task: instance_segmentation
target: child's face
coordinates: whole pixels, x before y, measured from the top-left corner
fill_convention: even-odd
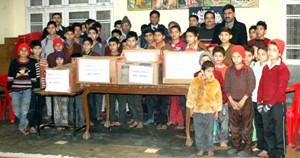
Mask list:
[[[232,58],[234,64],[237,65],[242,64],[244,59],[243,58],[238,52],[234,52],[236,53],[233,53]]]
[[[31,51],[34,56],[40,56],[40,55],[42,51],[42,47],[38,46],[36,46],[32,48]]]
[[[19,54],[20,56],[18,57],[23,58],[27,58],[29,55],[29,53],[27,49],[25,48],[21,48]]]
[[[118,44],[115,42],[109,42],[109,47],[112,53],[113,52],[117,52],[118,50],[119,44]]]
[[[128,38],[126,41],[126,44],[129,50],[130,49],[136,49],[137,43],[138,45],[138,40],[134,37],[130,37],[132,38]]]
[[[221,39],[222,44],[227,43],[229,42],[232,37],[232,35],[231,35],[227,32],[221,32],[219,35],[220,41]]]
[[[202,57],[200,63],[201,61],[201,65],[206,61],[211,61],[209,57],[208,56],[204,56]]]
[[[84,41],[83,44],[83,48],[86,53],[89,53],[92,48],[92,44],[88,41]]]
[[[250,39],[255,39],[257,35],[256,32],[256,30],[255,29],[251,29],[249,32]]]
[[[163,41],[165,37],[166,36],[162,35],[163,34],[159,32],[155,32],[154,35],[154,40],[156,43],[160,43],[163,42]]]
[[[56,61],[57,66],[62,65],[63,65],[64,61],[64,59],[60,57],[58,57],[57,56]]]
[[[115,27],[115,29],[122,30],[121,25],[122,24],[117,24]]]
[[[58,43],[54,46],[54,50],[58,51],[62,51],[63,47],[62,44]]]
[[[148,44],[152,44],[154,40],[154,38],[153,33],[149,32],[147,33],[146,33],[144,37],[145,37],[145,41],[146,40]]]
[[[266,31],[263,26],[258,25],[256,28],[256,33],[257,37],[262,38],[263,38],[266,32]]]
[[[122,42],[122,46],[123,50],[124,50],[128,49],[127,42]]]
[[[72,41],[74,38],[74,33],[70,31],[69,31],[64,34],[64,35],[67,41]]]
[[[114,33],[113,32],[112,37],[115,37],[121,41],[122,39],[122,35],[121,37],[118,33]]]
[[[98,36],[95,30],[89,30],[88,33],[88,37],[90,37],[94,42],[98,37]]]
[[[261,49],[258,49],[258,59],[260,63],[264,63],[265,62],[268,60],[268,54],[265,50]]]
[[[201,70],[203,75],[204,75],[205,79],[211,79],[213,77],[214,73],[214,67],[211,67],[207,68],[207,69],[203,71],[204,70]]]
[[[51,35],[55,35],[56,33],[56,27],[52,24],[48,26],[47,29],[48,33]]]
[[[193,33],[189,32],[186,32],[186,38],[187,44],[190,44],[188,45],[196,43],[197,39],[198,39],[197,36],[196,37]]]
[[[250,64],[254,57],[254,55],[252,55],[252,53],[248,51],[245,51],[245,60],[244,61],[247,65]]]
[[[269,44],[268,49],[268,56],[270,60],[278,60],[280,56],[280,54],[277,46],[273,44]]]
[[[89,24],[86,24],[86,30],[88,30],[91,26],[92,28],[92,25],[96,24],[93,22]]]
[[[80,38],[80,37],[82,33],[82,31],[80,27],[75,27],[74,30],[74,34],[76,38]]]
[[[181,32],[176,28],[172,28],[170,33],[172,40],[178,40],[180,38],[181,34]]]
[[[216,64],[221,64],[225,58],[221,52],[215,52],[214,55],[214,59]]]

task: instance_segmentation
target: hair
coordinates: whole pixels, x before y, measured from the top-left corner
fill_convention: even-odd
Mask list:
[[[228,4],[224,6],[223,9],[223,14],[225,10],[226,12],[227,9],[231,9],[234,13],[235,11],[235,7],[233,6],[234,5]]]
[[[262,45],[258,47],[257,51],[260,50],[260,49],[266,51],[267,53],[268,49],[267,45]],[[258,53],[259,52],[257,52],[257,53]]]
[[[256,25],[256,27],[257,29],[257,26],[261,26],[264,27],[265,30],[267,30],[267,24],[263,21],[258,21]]]
[[[230,28],[226,27],[222,27],[220,30],[220,35],[222,32],[226,32],[230,34],[231,36]]]
[[[94,30],[96,33],[97,35],[99,33],[97,28],[93,26],[89,28],[88,33],[90,30]]]
[[[213,51],[212,55],[214,55],[216,53],[222,53],[223,56],[225,56],[225,50],[222,46],[218,46],[214,48]]]
[[[154,33],[158,32],[162,34],[164,37],[165,35],[165,30],[163,28],[159,27],[158,28],[154,30]]]
[[[133,37],[137,40],[138,40],[138,36],[136,32],[132,31],[130,31],[127,33],[126,40]]]
[[[82,30],[82,26],[86,26],[86,22],[82,22],[84,23],[81,23],[81,28]]]
[[[144,32],[142,31],[148,27],[148,25],[147,24],[143,24],[143,26],[142,24],[140,30],[141,28],[141,32]]]
[[[171,24],[176,25],[180,25],[175,21],[170,21],[168,25],[168,28]]]
[[[109,41],[109,43],[112,42],[117,42],[115,43],[120,44],[119,38],[118,40],[116,37],[112,37]]]
[[[86,37],[83,41],[83,44],[86,40],[87,41],[92,45],[93,45],[93,41],[89,36],[87,39]]]
[[[116,33],[121,36],[122,36],[122,32],[118,29],[113,29],[115,30],[112,30],[111,34],[114,35],[112,34]]]
[[[155,10],[152,10],[149,15],[150,15],[150,18],[153,14],[157,14],[159,18],[160,16],[160,15],[159,11]]]
[[[249,29],[249,33],[252,29],[256,30],[256,25],[252,25]]]
[[[147,32],[148,33],[154,34],[154,32],[151,28],[147,28],[145,29],[144,29],[142,33],[143,33],[144,37],[145,36]]]
[[[252,47],[255,46],[258,48],[261,47],[267,47],[266,42],[265,44],[264,40],[260,39],[255,39],[253,43],[251,45]]]
[[[196,18],[197,21],[199,21],[199,17],[196,15],[191,15],[190,14],[189,19],[192,18]]]
[[[67,26],[69,27],[65,27],[64,32],[63,30],[64,34],[68,32],[70,32],[74,33],[74,28],[71,26]]]
[[[96,22],[91,26],[93,27],[100,28],[101,31],[102,28],[102,24],[100,22]]]
[[[206,11],[204,15],[204,19],[206,19],[206,15],[208,14],[212,14],[215,19],[215,16],[214,12],[213,12],[209,10],[210,11]]]
[[[53,20],[53,17],[57,15],[61,17],[59,18],[62,18],[61,13],[53,13],[51,17]]]
[[[76,22],[72,24],[73,29],[75,30],[75,27],[79,27],[82,31],[82,24],[77,22]]]
[[[88,25],[92,23],[96,23],[97,22],[93,19],[88,19],[84,22]]]
[[[215,66],[213,62],[211,61],[207,61],[203,62],[201,66],[201,70],[205,71],[207,69],[213,67],[211,68],[215,68]]]
[[[54,21],[50,21],[47,23],[47,27],[51,25],[55,25],[53,26],[57,27],[57,25]]]
[[[198,31],[196,26],[193,26],[189,27],[186,31],[186,33],[189,32],[195,35],[196,36],[198,36]]]
[[[41,41],[37,40],[32,40],[30,43],[30,48],[32,49],[37,46],[43,47],[41,45]]]
[[[73,53],[73,55],[72,53],[70,57],[73,58],[82,57],[83,55],[79,53]]]
[[[250,52],[253,56],[254,54],[254,48],[248,45],[244,45],[243,48],[244,46],[245,51]]]
[[[170,28],[171,29],[176,28],[180,31],[178,32],[181,32],[181,27],[179,25],[175,25]]]
[[[121,42],[121,44],[126,43],[126,39],[123,39]]]
[[[117,25],[121,25],[122,21],[123,20],[117,20],[116,22],[115,20],[114,27],[116,27]]]

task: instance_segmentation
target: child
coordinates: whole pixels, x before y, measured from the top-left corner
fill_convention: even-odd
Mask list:
[[[63,40],[61,38],[57,38],[55,39],[54,39],[52,43],[53,43],[52,46],[54,50],[54,52],[53,52],[47,56],[47,61],[49,69],[50,68],[54,67],[58,64],[56,64],[55,56],[57,52],[63,51],[63,53],[64,53],[65,61],[64,59],[64,64],[66,64],[71,62],[70,55],[65,51],[64,51],[63,50],[65,46],[64,45]]]
[[[230,54],[231,50],[234,45],[230,43],[230,38],[231,40],[232,36],[229,28],[225,27],[222,27],[220,31],[219,38],[221,41],[221,45],[224,49],[226,51],[225,55],[224,64],[228,66],[229,67],[233,65],[232,60],[230,56]]]
[[[111,32],[112,36],[113,37],[114,37],[118,39],[120,41],[118,43],[120,44],[122,40],[122,32],[120,30],[116,29],[115,29]],[[110,49],[108,45],[105,49],[105,55],[106,57],[108,52],[109,54],[111,50]],[[123,51],[122,45],[119,45],[118,48],[119,49],[116,51],[121,52]],[[109,40],[112,38],[110,37],[108,41],[109,44]]]
[[[100,56],[99,54],[93,51],[92,50],[93,41],[92,39],[88,37],[89,38],[84,39],[83,42],[83,51],[79,54],[86,56]]]
[[[88,31],[88,37],[90,37],[93,41],[92,49],[95,53],[96,51],[100,56],[104,56],[105,52],[105,48],[103,44],[97,41],[98,37],[98,31],[96,27],[90,27]]]
[[[180,38],[181,34],[181,29],[179,25],[175,25],[171,27],[170,30],[170,34],[172,39],[169,43],[173,48],[174,51],[182,51],[186,46],[186,45],[182,39]]]
[[[154,40],[154,33],[152,29],[151,28],[147,28],[145,29],[144,29],[143,33],[145,41],[146,41],[146,43],[144,47],[144,49],[149,49],[149,47],[153,44]]]
[[[101,36],[102,27],[101,23],[97,22],[96,23],[92,25],[92,27],[96,27],[98,31],[98,36],[97,41],[106,47],[108,46],[106,41],[103,37],[102,39]]]
[[[29,56],[30,59],[34,59],[38,61],[38,65],[39,65],[37,72],[40,72],[40,79],[39,81],[40,85],[36,85],[38,86],[36,88],[40,89],[44,89],[46,86],[45,77],[45,70],[47,66],[47,61],[46,59],[41,57],[42,48],[41,46],[41,42],[38,40],[32,40],[30,44],[30,50],[32,53],[33,54]],[[42,111],[44,110],[40,110],[40,112],[38,115],[36,112],[36,98],[35,93],[32,93],[30,106],[27,117],[28,119],[29,124],[28,125],[30,130],[28,131],[31,133],[36,133],[36,127],[38,123],[38,121],[41,121]],[[44,96],[40,96],[38,106],[42,109],[45,103],[45,98]]]
[[[55,125],[67,126],[68,124],[68,107],[69,97],[63,96],[54,96],[53,101],[54,117],[54,121]],[[64,53],[60,51],[58,51],[55,55],[56,66],[62,66],[64,63]],[[65,128],[63,127],[57,127],[57,130],[62,130]]]
[[[186,107],[190,108],[191,116],[193,116],[193,120],[195,131],[195,140],[197,148],[197,156],[203,156],[204,152],[208,150],[208,156],[214,156],[213,147],[213,124],[214,120],[218,120],[218,114],[222,108],[222,95],[220,85],[218,81],[213,77],[214,73],[215,65],[210,61],[205,61],[201,67],[201,75],[200,75],[192,80],[187,97]]]
[[[251,46],[254,50],[254,61],[257,61],[257,57],[258,57],[257,53],[257,49],[261,47],[267,47],[267,43],[266,45],[265,42],[263,40],[259,39],[255,39],[253,43],[252,42]]]
[[[244,65],[245,53],[245,48],[239,45],[235,45],[231,50],[231,57],[233,61],[234,65],[228,68],[226,72],[225,79],[225,91],[228,97],[229,101],[229,111],[230,125],[232,141],[232,148],[226,152],[231,155],[245,156],[249,156],[252,151],[252,147],[251,143],[252,139],[253,128],[252,124],[254,115],[254,111],[252,103],[251,98],[252,93],[255,87],[255,77],[252,69],[245,64]]]
[[[258,62],[256,62],[253,68],[251,69],[253,69],[256,80],[256,85],[254,90],[252,94],[252,103],[253,101],[255,115],[254,116],[256,132],[257,140],[257,149],[261,150],[261,152],[257,155],[260,156],[266,157],[268,156],[267,152],[268,150],[268,146],[265,140],[264,135],[263,122],[262,115],[258,112],[257,107],[257,94],[258,90],[259,82],[261,78],[263,69],[266,64],[267,64],[268,58],[267,47],[265,46],[263,47],[259,47],[258,50]]]
[[[186,32],[186,40],[187,44],[185,48],[183,49],[186,51],[207,51],[207,48],[206,47],[202,42],[198,41],[198,36],[197,27],[189,27]]]
[[[270,39],[266,38],[265,35],[267,32],[267,24],[263,21],[258,21],[256,25],[256,36],[257,34],[256,38],[251,40],[248,42],[250,46],[254,41],[256,39],[259,39],[264,40],[265,44],[267,45],[270,41]]]
[[[123,41],[122,39],[121,45],[123,50],[128,50],[128,48],[127,43],[125,38]]]
[[[256,25],[252,25],[249,29],[249,33],[250,41],[254,39],[256,39],[257,36],[256,31]]]
[[[74,42],[78,44],[82,47],[83,39],[81,38],[80,37],[82,33],[82,28],[80,23],[73,23],[72,26],[74,30]]]
[[[214,48],[212,54],[214,58],[215,65],[216,67],[214,68],[222,73],[222,76],[224,80],[225,78],[225,74],[228,67],[223,63],[223,62],[225,58],[225,51],[223,47],[219,46],[218,46]]]
[[[75,42],[74,37],[74,28],[70,26],[65,28],[64,33],[65,38],[64,42],[65,48],[64,46],[63,52],[67,53],[70,57],[74,52],[74,54],[77,53],[81,53],[81,46]]]
[[[248,45],[244,45],[245,53],[245,61],[244,59],[245,64],[252,68],[253,66],[254,68],[255,63],[256,62],[252,60],[255,60],[254,51],[253,47],[252,47]]]
[[[22,135],[28,135],[27,128],[28,121],[26,117],[30,106],[31,95],[32,93],[32,89],[37,87],[39,84],[39,72],[35,71],[39,69],[38,66],[37,61],[29,58],[30,52],[30,48],[25,42],[19,45],[17,52],[18,58],[11,61],[8,73],[8,77],[7,88],[12,98],[12,104],[14,113],[16,117],[20,120],[18,129]]]
[[[107,49],[106,48],[105,56],[120,56],[120,51],[118,50],[120,46],[120,42],[119,39],[115,38],[117,37],[112,37],[109,41],[109,45]]]
[[[285,100],[286,102],[286,93],[285,93],[290,75],[289,69],[284,63],[281,58],[284,52],[285,42],[279,39],[274,39],[269,42],[268,47],[268,54],[269,60],[263,70],[258,89],[257,103],[257,107],[258,111],[262,114],[263,119],[264,131],[264,137],[269,147],[268,152],[269,157],[285,157],[286,148],[286,135],[285,131],[286,127],[285,123],[286,107]]]
[[[132,119],[129,123],[129,128],[143,128],[143,114],[142,99],[142,95],[127,95],[127,100],[130,111],[132,115]],[[138,44],[138,37],[137,33],[133,31],[129,31],[127,34],[126,38],[126,42],[128,49],[139,49]]]
[[[49,54],[54,52],[53,45],[53,40],[57,38],[60,38],[60,36],[56,34],[56,28],[57,26],[55,22],[53,21],[49,21],[47,24],[47,30],[49,34],[50,35],[47,35],[45,39],[43,39],[41,43],[42,45],[42,56],[43,58],[47,58]]]

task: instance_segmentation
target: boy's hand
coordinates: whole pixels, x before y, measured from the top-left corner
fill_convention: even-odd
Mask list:
[[[264,112],[268,112],[270,109],[271,111],[272,105],[270,104],[268,104],[264,106]]]
[[[245,100],[241,99],[243,100],[240,100],[238,104],[238,108],[240,109],[244,106],[245,102]]]
[[[8,93],[11,98],[12,96],[12,92],[11,92],[9,93]]]
[[[233,109],[238,110],[238,104],[237,106],[238,103],[233,100],[232,101],[231,99],[230,104],[233,108]]]
[[[260,103],[257,105],[257,109],[259,113],[262,113],[264,110],[264,105]]]
[[[190,116],[191,118],[194,114],[193,109],[190,109]]]
[[[214,118],[216,122],[217,120],[218,122],[218,116],[219,112],[215,112]]]

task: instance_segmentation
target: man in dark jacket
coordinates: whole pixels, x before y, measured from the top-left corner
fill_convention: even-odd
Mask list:
[[[224,21],[220,24],[216,25],[214,34],[212,42],[213,43],[221,44],[221,42],[219,38],[220,30],[223,27],[229,27],[232,35],[232,37],[230,41],[230,43],[234,44],[243,45],[247,44],[247,30],[245,24],[240,22],[236,20],[235,15],[235,7],[229,4],[223,7]]]

